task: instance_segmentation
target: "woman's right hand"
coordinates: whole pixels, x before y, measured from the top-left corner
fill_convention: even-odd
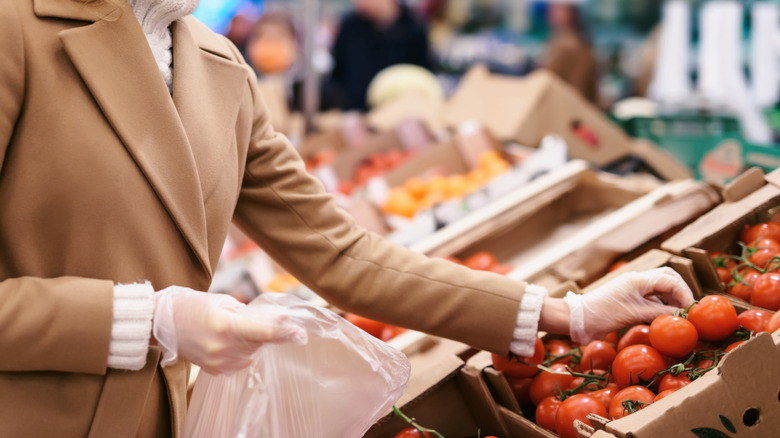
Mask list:
[[[171,365],[180,356],[192,362],[210,374],[218,374],[236,371],[249,366],[253,354],[264,342],[301,342],[306,336],[302,328],[285,323],[280,319],[260,322],[240,313],[246,306],[229,295],[201,292],[182,287],[173,286],[155,293],[155,308],[153,322],[153,335],[158,344],[163,350],[162,366]]]

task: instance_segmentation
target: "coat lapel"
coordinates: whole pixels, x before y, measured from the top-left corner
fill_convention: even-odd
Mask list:
[[[153,188],[205,269],[211,273],[208,255],[205,210],[198,172],[185,130],[155,62],[145,37],[132,11],[126,2],[122,2],[121,12],[97,10],[102,18],[91,24],[62,31],[60,35],[65,50],[106,117]],[[54,11],[60,17],[84,19],[94,13],[80,10],[81,18],[75,16],[74,11]],[[36,0],[42,10],[54,14],[43,5],[57,3],[73,5],[73,1],[60,0],[56,1]],[[97,2],[103,4],[114,2]]]
[[[241,98],[247,90],[247,69],[241,65],[228,59],[231,55],[226,45],[213,44],[216,40],[204,26],[190,16],[172,23],[173,43],[173,100],[186,133],[198,166],[202,182],[213,181],[216,173],[224,171],[214,164],[212,158],[218,155],[221,149],[231,145],[232,130],[226,128],[234,126],[239,109]]]

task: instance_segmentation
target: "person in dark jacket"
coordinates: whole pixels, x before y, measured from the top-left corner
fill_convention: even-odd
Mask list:
[[[427,31],[424,25],[415,18],[407,6],[397,0],[353,0],[355,9],[343,19],[333,48],[334,66],[329,85],[331,90],[337,90],[340,99],[334,105],[346,110],[367,110],[366,91],[371,81],[377,73],[387,67],[397,64],[412,64],[431,69]]]

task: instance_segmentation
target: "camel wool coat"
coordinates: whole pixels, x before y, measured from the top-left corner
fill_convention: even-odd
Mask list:
[[[173,284],[207,291],[231,220],[295,276],[338,307],[390,323],[458,340],[500,354],[508,351],[524,285],[495,274],[472,271],[405,250],[359,228],[306,171],[295,150],[285,138],[273,132],[266,107],[256,89],[255,76],[232,44],[189,16],[172,23],[174,90],[169,94],[138,21],[125,0],[0,0],[0,387],[0,437],[145,437],[151,411],[170,408],[170,436],[181,436],[185,410],[186,362],[160,369],[158,349],[150,348],[146,368],[136,372],[107,369],[114,284],[150,281],[157,291]]]

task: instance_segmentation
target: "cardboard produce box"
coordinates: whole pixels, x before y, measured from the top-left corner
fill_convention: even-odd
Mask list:
[[[580,437],[644,438],[689,436],[710,437],[776,437],[780,430],[780,405],[779,401],[780,375],[773,366],[765,366],[780,362],[780,331],[773,334],[762,333],[742,345],[726,356],[718,367],[688,385],[665,398],[629,416],[610,422],[605,419],[596,422],[598,432],[586,427],[581,428]]]
[[[572,157],[586,160],[603,167],[631,157],[643,160],[658,175],[667,180],[691,178],[691,171],[676,159],[649,142],[637,142],[629,137],[622,128],[607,118],[601,110],[583,98],[579,92],[548,71],[538,70],[522,78],[492,74],[482,65],[471,68],[464,77],[455,93],[445,105],[443,118],[446,125],[453,128],[466,121],[473,120],[481,122],[502,141],[514,141],[526,146],[537,147],[544,136],[554,134],[563,137],[569,145]]]
[[[707,185],[689,180],[664,184],[652,179],[621,177],[591,170],[582,161],[572,161],[563,168],[538,178],[527,186],[418,242],[411,248],[433,256],[452,255],[463,258],[478,251],[490,251],[500,262],[516,267],[509,277],[520,280],[531,281],[552,289],[569,280],[583,285],[600,277],[618,256],[632,251],[658,235],[694,219],[720,201],[717,193]]]
[[[720,279],[710,259],[709,252],[724,251],[733,254],[738,253],[738,241],[740,233],[746,225],[769,219],[766,215],[769,209],[780,205],[780,169],[765,175],[758,169],[752,169],[726,186],[723,192],[724,203],[699,218],[662,244],[663,249],[677,255],[682,255],[691,259],[697,274],[706,293],[714,293],[723,295],[730,299],[734,305],[740,309],[755,308],[746,302],[726,293],[726,287]]]
[[[497,408],[493,403],[486,385],[478,372],[464,366],[464,360],[454,354],[468,352],[466,345],[448,342],[437,345],[430,351],[410,357],[412,368],[410,380],[405,392],[396,404],[402,412],[422,426],[436,430],[448,438],[474,438],[478,436],[495,435],[501,438],[512,437],[506,430]],[[363,436],[367,438],[390,438],[409,425],[401,418],[389,412]]]

